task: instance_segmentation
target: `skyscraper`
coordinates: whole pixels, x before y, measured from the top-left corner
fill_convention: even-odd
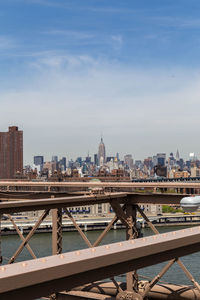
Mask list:
[[[125,166],[129,168],[130,169],[134,168],[133,167],[133,159],[131,154],[128,154],[124,156],[124,160]]]
[[[166,162],[166,154],[164,153],[157,153],[157,164],[161,166],[164,166]]]
[[[103,138],[101,136],[101,139],[98,150],[98,162],[99,166],[101,166],[105,163],[106,159],[106,155],[105,146],[103,142]]]
[[[38,166],[43,166],[44,160],[44,156],[34,156],[34,163],[36,166],[40,165]]]
[[[0,132],[0,179],[10,179],[15,178],[16,172],[22,172],[23,170],[23,131],[19,131],[17,126],[10,126],[8,132]]]
[[[179,161],[180,157],[180,155],[178,150],[177,148],[176,157],[176,161]]]

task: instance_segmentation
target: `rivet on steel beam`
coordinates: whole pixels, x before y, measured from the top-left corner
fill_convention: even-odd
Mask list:
[[[23,267],[27,266],[27,263],[23,262],[22,265]]]
[[[106,245],[105,248],[108,249],[111,247],[108,245]]]
[[[80,252],[78,251],[74,252],[77,254],[75,255],[80,255]]]
[[[59,256],[62,260],[64,257],[64,255],[62,254]]]
[[[1,267],[1,271],[3,272],[7,269],[5,267]]]

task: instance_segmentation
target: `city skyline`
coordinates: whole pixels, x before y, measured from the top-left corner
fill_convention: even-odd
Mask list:
[[[170,1],[146,0],[139,2],[124,0],[115,1],[97,0],[74,1],[36,0],[27,1],[21,0],[9,0],[1,4],[0,21],[1,28],[0,39],[0,69],[1,131],[6,130],[9,125],[16,124],[24,131],[24,163],[30,162],[35,153],[42,153],[47,156],[57,152],[60,157],[68,153],[70,158],[87,152],[96,153],[96,146],[102,133],[108,146],[108,153],[115,153],[116,149],[122,155],[130,153],[139,159],[158,152],[169,152],[179,149],[185,159],[190,151],[200,154],[200,144],[198,137],[200,123],[198,113],[200,106],[200,94],[199,90],[200,78],[200,59],[199,42],[200,20],[198,13],[200,4],[197,0]]]
[[[52,157],[57,156],[61,158],[66,157],[68,162],[70,160],[76,160],[78,156],[79,157],[86,158],[88,155],[92,157],[92,160],[94,160],[94,155],[96,154],[98,158],[99,145],[103,142],[104,145],[104,136],[101,134],[97,143],[97,144],[92,147],[95,151],[91,151],[91,149],[87,149],[87,153],[85,153],[77,152],[77,156],[74,151],[72,155],[71,156],[69,152],[61,152],[58,147],[58,149],[53,152],[49,149],[48,153],[44,154],[43,152],[39,150],[34,153],[33,154],[28,160],[25,149],[24,152],[23,156],[25,157],[24,161],[24,165],[32,165],[34,156],[43,156],[46,162],[47,161],[52,161]],[[121,153],[116,149],[114,149],[113,153],[110,149],[114,147],[108,143],[110,141],[106,141],[104,148],[106,145],[106,156],[104,157],[109,157],[113,156],[114,158],[118,154],[121,160],[124,160],[124,156],[131,154],[132,156],[134,161],[137,160],[144,160],[145,158],[152,157],[157,154],[160,153],[164,153],[169,156],[171,152],[176,156],[177,151],[180,152],[180,158],[183,158],[184,160],[188,160],[192,157],[189,155],[194,154],[196,158],[200,157],[200,153],[195,153],[192,148],[189,153],[183,153],[185,152],[180,149],[171,149],[173,150],[168,152],[166,151],[156,151],[153,153],[148,153],[148,150],[146,156],[140,156],[136,157],[133,150],[133,152],[129,152],[125,150]],[[16,123],[15,125],[10,125],[7,127],[16,127]],[[22,128],[21,129],[23,132],[24,137],[25,133]],[[4,132],[8,129],[4,130],[0,130],[0,131]],[[25,144],[25,140],[24,139],[23,144]]]

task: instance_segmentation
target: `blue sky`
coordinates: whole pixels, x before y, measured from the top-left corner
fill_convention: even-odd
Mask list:
[[[17,125],[24,130],[24,151],[25,163],[31,163],[33,155],[44,154],[47,161],[54,153],[69,158],[96,152],[101,134],[103,134],[108,155],[118,152],[122,155],[130,152],[136,160],[160,152],[175,152],[178,147],[182,156],[187,158],[190,151],[200,156],[199,128],[200,90],[200,2],[196,0],[140,0],[29,0],[0,0],[0,130],[5,131],[9,125]]]

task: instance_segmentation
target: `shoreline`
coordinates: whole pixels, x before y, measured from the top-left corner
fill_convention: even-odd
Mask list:
[[[196,226],[200,225],[200,215],[176,215],[178,216],[170,215],[163,215],[161,216],[149,216],[150,221],[154,224],[155,227],[160,227],[183,226]],[[112,220],[112,216],[106,217],[89,217],[79,218],[75,217],[75,219],[80,228],[85,232],[89,231],[93,231],[104,230]],[[21,233],[26,234],[32,229],[36,222],[36,218],[30,218],[26,219],[22,218],[19,222],[17,215],[14,219],[19,229],[20,229]],[[17,234],[16,230],[12,224],[9,220],[5,220],[1,222],[1,235],[4,236],[9,235],[13,235]],[[51,218],[49,218],[42,223],[35,233],[52,233],[52,222]],[[62,232],[73,232],[77,231],[70,220],[66,218],[63,218],[62,227]],[[119,221],[112,226],[111,230],[125,229],[125,226]],[[140,223],[139,228],[150,228],[143,219],[139,218],[136,220]]]

